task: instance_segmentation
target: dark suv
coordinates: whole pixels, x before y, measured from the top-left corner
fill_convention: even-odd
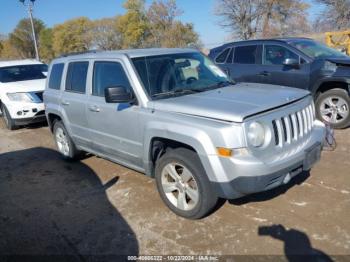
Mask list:
[[[307,38],[282,38],[278,39],[252,40],[226,44],[211,50],[209,55],[215,62],[218,65],[237,82],[251,82],[272,84],[295,87],[311,91],[315,100],[317,115],[320,120],[330,123],[335,128],[344,128],[350,126],[350,57],[315,41]]]

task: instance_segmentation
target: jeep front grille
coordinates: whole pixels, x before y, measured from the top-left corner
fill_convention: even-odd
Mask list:
[[[290,114],[278,119],[272,120],[272,127],[273,137],[275,140],[275,145],[281,147],[287,144],[291,144],[296,141],[297,141],[310,133],[314,125],[315,116],[315,112],[314,105],[310,103],[310,105],[303,109],[294,113]]]

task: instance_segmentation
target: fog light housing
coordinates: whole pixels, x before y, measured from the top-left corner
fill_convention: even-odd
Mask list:
[[[22,111],[18,111],[17,114],[19,116],[23,115],[22,114]]]

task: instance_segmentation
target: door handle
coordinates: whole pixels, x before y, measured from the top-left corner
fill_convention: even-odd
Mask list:
[[[91,112],[100,112],[100,108],[98,108],[95,104],[94,106],[90,106],[89,109]]]
[[[70,104],[70,103],[66,101],[62,101],[61,104],[65,106],[71,105]]]
[[[259,76],[270,76],[271,74],[271,73],[267,71],[263,71],[257,74]]]

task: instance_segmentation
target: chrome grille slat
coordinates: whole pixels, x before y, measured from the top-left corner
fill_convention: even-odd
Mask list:
[[[278,146],[282,147],[283,145],[283,140],[282,127],[281,120],[277,119],[278,120],[275,120],[277,128],[279,141],[278,142]]]
[[[305,109],[302,110],[302,115],[304,127],[304,134],[306,135],[308,130],[306,129],[308,129],[307,125],[308,126],[307,120],[306,113]]]
[[[297,114],[299,125],[299,136],[302,137],[303,137],[304,133],[304,125],[301,112],[299,112],[301,111],[297,112]]]
[[[291,117],[292,117],[292,121],[294,129],[294,140],[297,140],[298,139],[298,135],[299,129],[298,131],[297,121],[296,114],[292,114]]]
[[[289,117],[284,117],[283,119],[285,124],[286,132],[287,137],[286,138],[287,141],[286,141],[289,145],[291,142],[291,126],[289,121]]]
[[[312,127],[312,121],[313,123],[312,119],[312,115],[311,111],[310,106],[306,108],[308,115],[309,122],[308,123],[309,131],[311,131]]]
[[[288,145],[293,143],[297,141],[310,133],[314,126],[315,116],[315,110],[313,104],[311,104],[293,113],[291,113],[276,119],[272,121],[272,131],[274,135],[275,141],[275,145],[279,147],[283,147],[284,145]]]

